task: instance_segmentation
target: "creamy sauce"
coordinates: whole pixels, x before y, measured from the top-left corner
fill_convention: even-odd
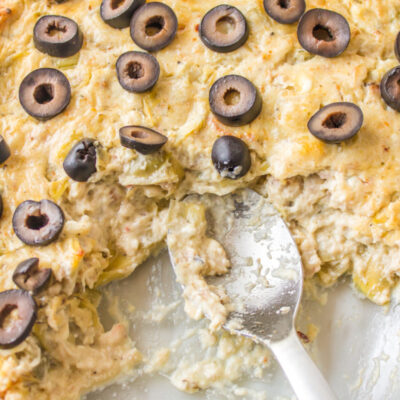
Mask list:
[[[169,225],[169,230],[167,238],[167,244],[174,261],[174,268],[178,282],[184,286],[184,295],[186,302],[185,310],[192,319],[199,319],[205,315],[211,320],[211,329],[221,328],[227,318],[227,310],[223,304],[224,293],[221,289],[208,284],[204,277],[225,274],[228,270],[230,263],[224,250],[218,242],[206,236],[207,224],[205,214],[205,206],[202,204],[175,202],[170,206]]]

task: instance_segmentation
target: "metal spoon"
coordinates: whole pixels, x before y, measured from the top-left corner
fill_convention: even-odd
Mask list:
[[[230,273],[223,276],[209,279],[210,284],[223,286],[230,299],[230,313],[224,328],[233,333],[246,336],[269,347],[277,358],[299,400],[335,400],[336,398],[322,375],[298,339],[294,325],[294,321],[302,293],[303,283],[303,271],[300,255],[291,234],[278,212],[266,199],[249,189],[245,189],[234,194],[221,197],[212,195],[199,196],[191,195],[184,200],[202,202],[207,206],[208,234],[222,244],[230,259],[232,267]],[[170,251],[171,263],[175,265],[174,254]]]

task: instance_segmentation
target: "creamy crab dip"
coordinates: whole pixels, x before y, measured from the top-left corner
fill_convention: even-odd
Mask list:
[[[387,304],[399,275],[400,207],[400,165],[397,155],[400,149],[400,102],[396,84],[397,64],[394,47],[400,26],[400,4],[394,0],[306,0],[306,10],[321,8],[335,13],[316,12],[304,14],[297,33],[298,8],[293,23],[267,1],[229,0],[231,7],[214,9],[206,25],[202,18],[221,3],[215,0],[166,0],[161,3],[134,1],[68,0],[0,0],[0,183],[2,201],[0,225],[0,347],[0,397],[8,400],[31,399],[73,400],[141,364],[142,357],[120,322],[106,332],[99,319],[97,309],[104,284],[128,276],[138,265],[167,244],[177,247],[180,259],[177,280],[185,286],[184,295],[188,316],[198,319],[207,314],[211,320],[206,336],[220,338],[221,351],[232,351],[245,365],[266,364],[267,353],[240,339],[232,339],[219,331],[227,312],[223,295],[207,284],[204,276],[225,273],[231,267],[222,247],[207,235],[203,209],[180,202],[189,193],[222,195],[249,186],[268,198],[283,216],[295,238],[302,256],[306,276],[329,286],[344,274],[351,274],[358,291],[377,304]],[[181,367],[171,380],[180,389],[192,392],[221,381],[240,378],[242,369],[220,363],[215,374],[206,373],[216,366],[211,363]],[[340,108],[321,119],[317,112],[338,103]],[[40,20],[49,24],[42,30],[39,19],[50,14],[64,18]],[[50,279],[42,282],[36,273],[50,270]],[[26,277],[16,281],[16,271]],[[219,28],[210,31],[210,20]],[[224,40],[231,31],[234,41]]]

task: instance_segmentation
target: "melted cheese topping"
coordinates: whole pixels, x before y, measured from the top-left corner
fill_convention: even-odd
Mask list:
[[[0,352],[0,397],[7,399],[75,399],[82,393],[138,363],[141,359],[120,325],[105,333],[97,317],[97,287],[111,280],[126,276],[163,243],[167,233],[169,198],[180,198],[189,192],[225,194],[238,188],[251,185],[270,198],[289,224],[299,245],[308,277],[318,273],[322,283],[330,284],[347,271],[353,272],[355,285],[367,296],[379,304],[386,303],[399,274],[400,206],[400,164],[397,156],[400,150],[400,116],[381,100],[378,84],[385,72],[397,64],[393,50],[395,37],[400,28],[400,3],[395,0],[307,0],[307,8],[322,7],[339,12],[349,21],[352,34],[350,45],[340,57],[328,60],[308,53],[300,47],[296,35],[296,25],[281,25],[270,19],[263,10],[262,1],[230,0],[247,18],[251,33],[246,44],[231,54],[214,53],[202,44],[197,32],[201,17],[219,1],[165,0],[174,10],[179,22],[177,36],[169,46],[156,54],[161,68],[160,78],[152,92],[138,95],[126,92],[118,83],[115,68],[116,59],[124,52],[138,49],[130,38],[128,29],[118,30],[107,26],[99,16],[100,0],[70,0],[59,5],[52,0],[0,0],[0,131],[11,148],[12,156],[0,169],[0,184],[5,208],[0,223],[0,289],[14,288],[11,275],[18,262],[28,257],[40,257],[40,266],[52,268],[57,281],[40,299],[39,321],[32,336],[17,348]],[[245,76],[259,89],[263,100],[262,114],[250,125],[234,128],[219,124],[210,111],[208,101],[209,88],[216,79],[232,73]],[[72,89],[71,103],[62,114],[46,122],[39,122],[27,115],[18,102],[18,86],[28,73],[39,67],[53,67],[61,70],[69,79]],[[11,219],[16,206],[26,199],[39,200],[46,198],[56,201],[66,213],[66,224],[58,241],[44,248],[31,248],[23,245],[12,232]],[[354,102],[364,111],[365,123],[355,139],[340,145],[328,145],[318,141],[307,130],[307,121],[320,107],[336,101]],[[35,49],[32,39],[33,26],[39,17],[48,14],[64,15],[75,20],[85,36],[80,53],[66,59],[52,58]],[[212,143],[226,133],[242,138],[251,149],[252,169],[239,181],[224,180],[215,170],[210,159]],[[88,183],[74,183],[63,173],[62,162],[70,148],[82,137],[95,138],[99,144],[97,172]],[[144,157],[119,145],[118,128],[133,124],[157,129],[170,138],[162,152]],[[175,376],[175,382],[182,382],[182,378]],[[198,386],[208,386],[204,379]]]

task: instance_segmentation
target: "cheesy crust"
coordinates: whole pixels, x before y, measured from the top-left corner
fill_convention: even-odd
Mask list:
[[[59,4],[51,0],[0,0],[0,131],[11,148],[12,156],[0,169],[0,188],[4,203],[4,213],[0,221],[0,290],[15,288],[11,276],[17,264],[28,257],[38,257],[43,267],[52,268],[56,281],[38,300],[40,307],[38,321],[31,336],[14,349],[0,351],[0,397],[7,400],[32,399],[71,400],[137,365],[142,358],[120,323],[106,333],[98,318],[99,288],[106,283],[127,276],[151,254],[164,245],[168,229],[179,211],[178,201],[188,193],[225,194],[248,185],[269,198],[280,211],[291,229],[300,249],[307,278],[318,276],[322,284],[331,284],[345,273],[353,274],[355,287],[377,304],[387,304],[400,272],[400,191],[400,115],[382,102],[378,83],[387,71],[398,64],[393,49],[396,34],[400,29],[400,3],[396,0],[307,0],[307,8],[326,8],[340,13],[350,22],[351,44],[340,57],[328,60],[308,53],[298,44],[295,25],[281,25],[269,18],[263,9],[262,0],[229,0],[245,15],[251,29],[247,43],[232,54],[215,53],[202,44],[198,32],[199,21],[207,11],[221,3],[216,0],[164,0],[175,11],[179,22],[177,36],[169,46],[156,53],[161,69],[160,79],[151,93],[134,94],[124,91],[117,81],[115,62],[123,52],[138,49],[129,36],[128,29],[113,29],[102,21],[99,14],[100,0],[72,0]],[[57,68],[67,76],[72,88],[72,99],[65,112],[47,122],[40,122],[27,115],[18,102],[18,87],[28,72],[41,67]],[[262,113],[253,123],[242,127],[227,127],[218,122],[210,111],[208,101],[209,88],[217,79],[228,74],[237,74],[248,78],[260,91],[263,101]],[[15,208],[24,200],[40,200],[47,198],[57,202],[65,212],[66,224],[58,241],[46,247],[34,248],[23,245],[13,233],[11,219]],[[347,144],[331,145],[320,142],[307,131],[307,121],[322,106],[339,101],[353,102],[363,110],[365,120],[361,132]],[[84,35],[83,47],[77,55],[64,59],[51,57],[36,50],[32,38],[33,26],[39,17],[47,14],[64,15],[76,21]],[[218,137],[230,134],[245,140],[251,152],[252,169],[237,182],[222,178],[213,167],[210,156],[213,143]],[[66,176],[61,164],[71,147],[83,137],[94,138],[99,144],[97,171],[87,183],[74,182]],[[161,152],[145,156],[119,145],[118,129],[126,125],[143,125],[160,131],[170,139]],[[227,271],[228,262],[217,249],[223,265],[208,264],[207,271],[196,271],[196,276],[181,275],[182,280],[204,284],[203,276]],[[204,379],[185,388],[181,375],[174,374],[173,382],[183,390],[208,387]],[[193,308],[194,301],[199,301],[196,291],[184,295],[190,300],[191,314],[199,317],[208,306],[202,303],[197,314]],[[208,252],[207,247],[192,240],[191,254]],[[203,235],[205,222],[200,210],[198,217]]]

